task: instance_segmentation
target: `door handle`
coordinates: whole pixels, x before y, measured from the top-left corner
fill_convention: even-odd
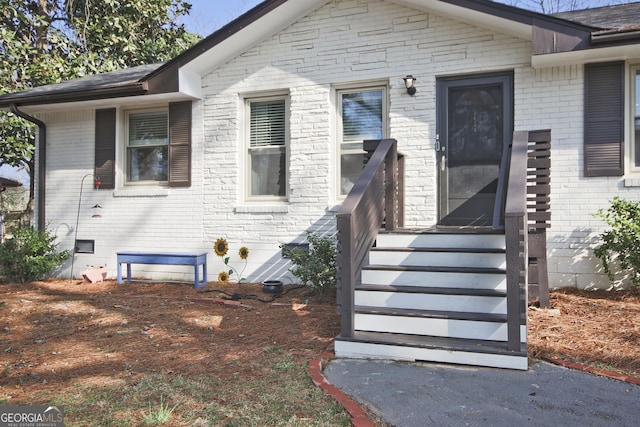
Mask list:
[[[446,162],[445,147],[441,145],[440,140],[440,135],[436,133],[435,147],[435,151],[440,154],[440,170],[444,172],[446,168]]]

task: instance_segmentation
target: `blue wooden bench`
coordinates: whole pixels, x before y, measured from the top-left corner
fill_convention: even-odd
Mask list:
[[[182,265],[192,265],[194,268],[194,287],[197,289],[207,285],[207,253],[196,254],[182,253],[163,253],[141,252],[117,252],[117,283],[123,284],[122,271],[122,264],[127,264],[127,275],[126,280],[131,282],[131,264]],[[200,280],[200,265],[202,265],[202,280]]]

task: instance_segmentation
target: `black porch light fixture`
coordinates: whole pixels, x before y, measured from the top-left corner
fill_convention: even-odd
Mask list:
[[[407,76],[403,78],[408,95],[414,96],[417,90],[415,87],[415,82],[417,79],[411,75],[407,75]]]

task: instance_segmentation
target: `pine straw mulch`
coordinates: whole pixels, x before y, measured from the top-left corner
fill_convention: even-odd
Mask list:
[[[213,373],[222,380],[234,383],[239,379],[249,382],[261,376],[260,362],[273,357],[274,349],[301,360],[313,360],[328,349],[339,330],[339,320],[333,299],[309,294],[308,289],[288,287],[279,299],[263,291],[259,284],[219,285],[213,282],[201,290],[195,290],[193,285],[164,283],[126,283],[120,286],[113,280],[93,284],[75,280],[50,280],[26,284],[0,284],[0,370],[0,401],[10,395],[11,402],[26,403],[31,396],[68,389],[77,384],[95,384],[124,383],[145,373],[159,372],[192,377]],[[235,295],[243,299],[229,300]]]
[[[156,371],[194,377],[214,372],[225,383],[249,382],[263,374],[259,368],[273,355],[267,349],[280,349],[301,362],[315,359],[331,348],[333,338],[339,333],[340,321],[333,298],[312,296],[304,289],[296,289],[271,302],[246,299],[226,305],[219,304],[221,293],[208,291],[217,286],[210,284],[204,292],[194,291],[193,286],[157,283],[117,285],[114,281],[94,284],[64,281],[46,281],[23,285],[0,285],[0,399],[10,396],[13,403],[27,403],[35,396],[69,390],[75,385],[126,383],[143,374]],[[551,310],[529,308],[528,348],[530,357],[558,359],[623,373],[640,379],[640,295],[628,292],[583,291],[565,288],[551,293]],[[269,300],[258,285],[242,284],[241,292]],[[235,284],[227,291],[235,293],[238,289]]]
[[[541,309],[531,306],[528,313],[528,342],[529,356],[534,358],[553,359],[585,365],[596,370],[605,370],[640,378],[640,293],[631,291],[591,291],[572,289],[553,290],[550,295],[551,309]]]

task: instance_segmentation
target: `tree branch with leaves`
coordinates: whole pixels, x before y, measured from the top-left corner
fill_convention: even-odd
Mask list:
[[[176,0],[0,0],[0,94],[17,92],[44,85],[133,66],[166,61],[176,56],[199,40],[199,36],[188,32],[178,19],[189,13],[191,6],[188,2]],[[29,173],[33,183],[35,144],[35,131],[32,124],[8,112],[0,112],[0,164],[25,168]]]

